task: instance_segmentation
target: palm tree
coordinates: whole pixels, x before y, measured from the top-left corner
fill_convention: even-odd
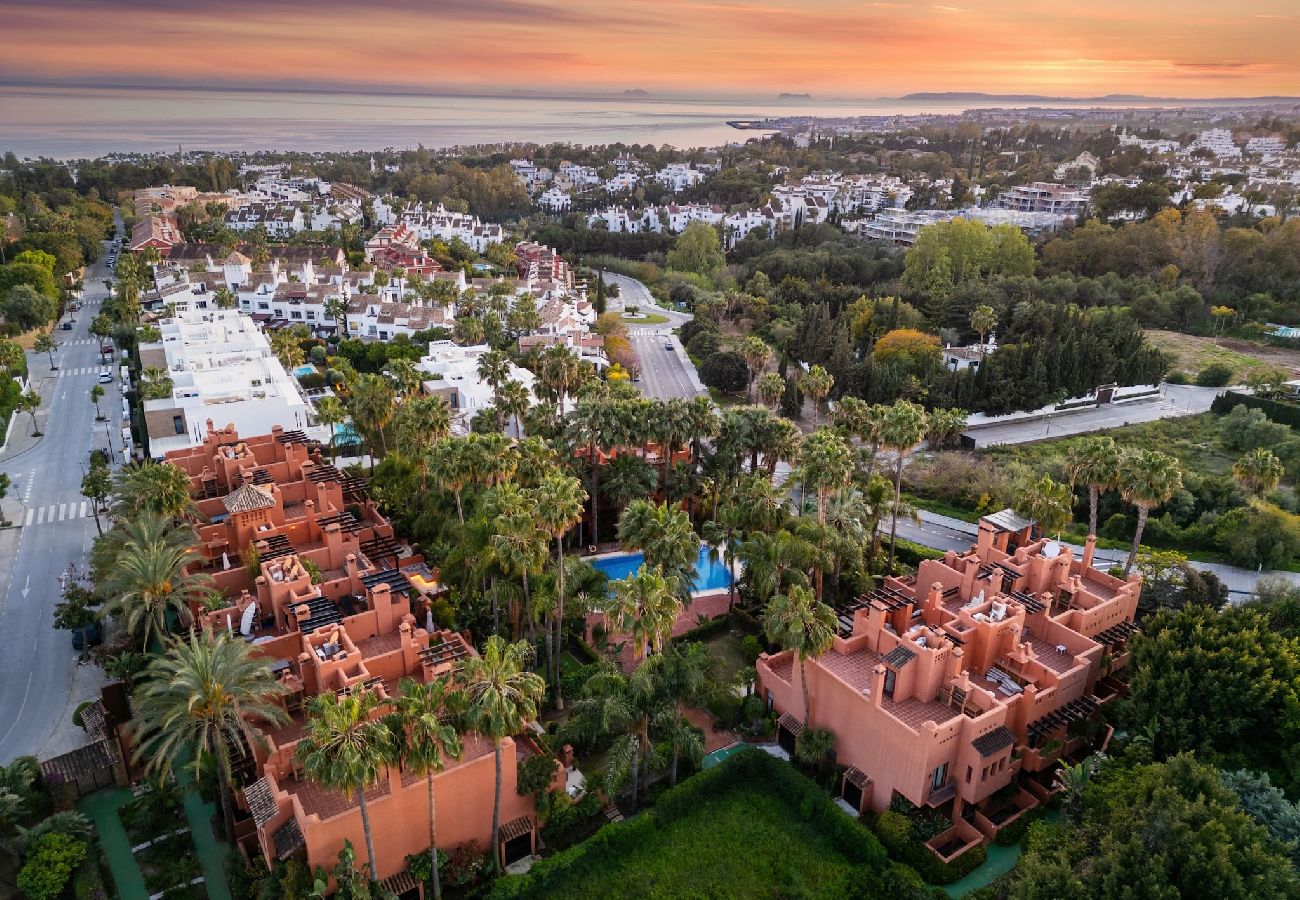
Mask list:
[[[429,454],[428,466],[431,477],[442,489],[451,492],[455,499],[459,522],[463,526],[465,522],[462,500],[462,493],[471,476],[469,454],[469,445],[464,441],[444,437],[432,447]]]
[[[1285,472],[1283,464],[1271,450],[1260,447],[1242,456],[1233,466],[1232,475],[1247,491],[1254,495],[1266,494],[1276,488]]]
[[[142,648],[148,648],[151,637],[167,632],[167,613],[172,611],[183,621],[189,617],[189,603],[200,599],[211,586],[210,575],[185,571],[201,559],[195,548],[198,539],[190,527],[175,527],[167,520],[155,514],[145,514],[119,523],[121,544],[103,588],[108,596],[101,614],[118,618],[129,634],[140,639]]]
[[[303,736],[294,752],[308,778],[327,788],[345,793],[359,802],[367,852],[370,881],[377,881],[378,866],[365,791],[380,781],[388,764],[397,761],[397,752],[392,733],[385,721],[377,715],[382,702],[374,691],[364,690],[339,695],[332,691],[319,694],[311,700]]]
[[[587,492],[590,502],[591,529],[588,543],[595,545],[599,540],[598,524],[600,471],[602,466],[601,450],[608,445],[608,437],[614,426],[615,413],[609,401],[596,399],[579,401],[569,421],[572,444],[585,448],[590,474],[590,485]]]
[[[502,787],[502,739],[520,732],[526,722],[536,718],[539,705],[545,693],[545,682],[539,675],[526,670],[532,648],[525,642],[511,644],[494,634],[488,638],[481,656],[465,659],[457,674],[465,694],[467,724],[493,743],[495,758],[495,785],[492,830],[494,868],[501,872],[500,854],[494,846],[500,831],[500,814]]]
[[[343,404],[336,396],[331,395],[320,398],[315,404],[315,417],[319,423],[330,428],[329,450],[331,463],[336,459],[336,450],[337,426],[346,421],[347,411]]]
[[[384,375],[390,380],[401,397],[408,399],[418,396],[422,390],[424,375],[410,358],[398,357],[388,361],[384,368]]]
[[[970,314],[970,324],[979,336],[981,356],[981,360],[985,353],[986,337],[997,325],[997,317],[995,311],[988,305],[977,305]]]
[[[611,594],[610,617],[616,629],[631,636],[634,644],[634,658],[640,660],[648,647],[657,653],[670,635],[682,606],[676,590],[660,572],[643,564],[636,572],[610,583]]]
[[[424,472],[429,452],[435,444],[450,435],[451,421],[451,412],[447,401],[441,396],[415,396],[407,399],[397,408],[393,419],[395,435],[398,449],[409,458],[416,460]]]
[[[387,454],[385,430],[394,415],[395,392],[390,382],[381,376],[372,374],[360,375],[351,390],[350,412],[355,423],[366,434],[372,457],[371,464],[373,470],[375,444],[378,443],[381,458]]]
[[[190,493],[190,481],[184,470],[176,466],[164,465],[152,460],[129,463],[114,475],[113,495],[117,498],[112,514],[119,519],[130,519],[147,512],[162,516],[170,520],[177,520],[190,516],[195,509]]]
[[[896,546],[896,528],[901,508],[901,484],[902,474],[908,451],[919,441],[926,431],[927,420],[925,412],[921,407],[908,401],[900,401],[892,406],[884,413],[880,428],[880,444],[894,451],[897,458],[894,482],[895,494],[891,520],[890,547],[886,573],[892,573]]]
[[[757,379],[757,393],[759,398],[772,409],[776,408],[785,390],[785,381],[777,372],[766,372]]]
[[[449,696],[449,684],[446,677],[423,683],[407,676],[400,681],[399,694],[389,721],[401,764],[414,774],[426,775],[429,810],[429,848],[433,887],[433,897],[437,900],[442,896],[436,846],[436,822],[434,780],[436,774],[444,769],[447,759],[459,760],[462,750],[460,736],[446,712]]]
[[[804,485],[813,489],[817,495],[818,527],[824,530],[826,525],[826,504],[828,496],[842,490],[850,484],[853,472],[853,457],[848,445],[838,433],[829,428],[821,428],[804,439],[800,479]],[[819,602],[823,594],[823,566],[819,559],[815,573],[815,592]]]
[[[462,346],[471,346],[481,344],[485,336],[483,323],[481,319],[474,317],[467,317],[458,316],[453,327],[453,339]]]
[[[135,760],[148,759],[147,770],[159,776],[172,769],[181,758],[191,760],[197,777],[205,753],[215,758],[223,818],[228,839],[235,835],[231,801],[231,747],[242,755],[245,751],[245,734],[256,737],[262,728],[284,725],[289,717],[277,699],[286,691],[250,644],[222,630],[214,632],[207,627],[170,643],[165,653],[153,659],[135,696],[137,726]]]
[[[780,644],[783,649],[793,651],[798,658],[804,707],[804,725],[811,728],[810,704],[805,665],[807,659],[822,654],[831,648],[837,629],[836,617],[832,608],[816,599],[810,590],[796,586],[783,595],[777,595],[769,602],[763,621],[765,634],[770,641]]]
[[[700,540],[692,526],[689,515],[684,510],[642,500],[632,502],[620,518],[618,529],[619,540],[627,548],[641,550],[648,565],[656,569],[670,581],[672,589],[686,595],[693,589],[695,571],[700,551]]]
[[[943,449],[957,445],[961,432],[966,428],[967,416],[964,411],[956,408],[934,409],[928,415],[926,437],[928,448],[936,450]]]
[[[1138,518],[1132,548],[1124,569],[1125,577],[1129,574],[1138,553],[1141,538],[1150,510],[1168,501],[1182,486],[1182,471],[1177,459],[1158,451],[1141,450],[1125,455],[1121,467],[1121,492],[1125,500],[1138,508]]]
[[[1087,485],[1089,493],[1089,516],[1088,533],[1095,536],[1097,532],[1098,505],[1100,493],[1118,488],[1122,457],[1119,447],[1110,436],[1091,436],[1081,440],[1068,450],[1065,461],[1065,470],[1071,484]]]
[[[607,463],[604,474],[604,492],[620,510],[632,503],[644,500],[652,495],[656,489],[657,477],[654,467],[647,461],[631,453],[620,453]]]
[[[799,388],[811,398],[814,412],[813,421],[815,426],[819,421],[820,417],[820,401],[830,394],[834,384],[834,378],[826,369],[818,365],[814,365],[799,378]]]
[[[270,343],[272,351],[284,367],[291,372],[305,363],[305,353],[301,345],[301,336],[295,329],[291,328],[272,332]]]
[[[544,478],[538,489],[536,512],[539,524],[555,541],[557,596],[555,622],[555,658],[553,676],[556,687],[556,705],[558,709],[564,709],[560,673],[560,662],[563,652],[565,597],[563,540],[566,533],[580,521],[586,497],[586,492],[577,478],[557,472]]]
[[[1040,536],[1057,533],[1071,520],[1074,497],[1068,484],[1054,482],[1048,474],[1044,474],[1038,479],[1027,483],[1016,495],[1014,506],[1016,512],[1037,524]]]
[[[326,300],[324,310],[326,316],[336,322],[341,336],[347,337],[349,333],[347,316],[348,308],[347,302],[341,295],[336,295]]]
[[[582,380],[583,368],[577,356],[565,346],[558,345],[545,348],[540,355],[537,375],[542,385],[554,395],[556,403],[556,422],[563,413],[566,400],[578,386]]]
[[[510,377],[510,363],[509,358],[505,352],[498,350],[490,350],[480,356],[477,366],[477,374],[479,379],[491,387],[495,395],[497,391]]]
[[[508,417],[514,423],[515,437],[523,437],[523,416],[528,410],[531,404],[531,396],[528,389],[521,383],[512,379],[506,381],[496,389],[495,402],[500,414]]]
[[[753,397],[753,384],[755,379],[759,374],[766,367],[772,356],[772,347],[756,335],[750,334],[742,342],[738,351],[744,360],[749,371],[749,377],[747,385],[747,398],[752,401]]]
[[[505,573],[519,578],[522,586],[525,610],[531,606],[530,587],[531,576],[540,573],[546,556],[546,545],[549,535],[539,527],[535,503],[528,503],[497,516],[493,522],[493,533],[490,539],[491,556]],[[518,615],[513,615],[512,620],[513,635],[518,638],[519,626]]]
[[[817,545],[790,531],[781,529],[772,533],[754,532],[739,548],[738,555],[744,562],[748,581],[761,605],[765,605],[770,598],[786,591],[791,584],[810,586],[805,572],[813,567],[819,556]]]

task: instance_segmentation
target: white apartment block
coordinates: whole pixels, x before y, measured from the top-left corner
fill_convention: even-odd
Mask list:
[[[1186,149],[1187,153],[1200,149],[1206,149],[1213,153],[1216,158],[1240,158],[1242,154],[1241,148],[1234,143],[1231,130],[1226,129],[1210,129],[1200,133],[1196,138]]]
[[[1089,194],[1070,186],[1051,182],[1035,182],[1028,184],[1011,187],[1001,192],[993,203],[994,207],[1011,210],[1034,213],[1038,212],[1074,216],[1081,215],[1089,200]]]
[[[381,234],[393,227],[402,226],[413,238],[405,243],[415,250],[423,240],[439,240],[448,242],[458,238],[479,253],[484,253],[490,244],[505,242],[505,231],[500,224],[484,222],[471,214],[448,211],[440,202],[437,206],[427,206],[421,203],[409,203],[399,210],[395,204],[379,198],[374,205],[377,219],[386,227]]]
[[[685,163],[670,163],[656,173],[654,177],[674,193],[693,187],[703,182],[705,178],[705,173]]]
[[[347,336],[370,340],[389,341],[400,335],[411,337],[417,333],[435,327],[451,328],[454,324],[453,311],[447,307],[388,299],[376,294],[358,294],[349,299],[347,313]]]
[[[604,187],[607,193],[615,194],[632,192],[640,183],[642,178],[637,172],[632,170],[618,171],[618,173],[604,182]]]
[[[288,430],[312,427],[310,409],[298,385],[272,352],[267,338],[249,315],[236,310],[193,311],[160,321],[161,341],[139,346],[142,369],[157,368],[165,370],[173,385],[169,397],[144,401],[143,412],[152,457],[161,458],[166,452],[198,445],[210,422],[218,428],[230,423],[243,434],[268,433],[276,424]]]
[[[225,225],[235,231],[244,232],[264,227],[268,236],[272,238],[286,238],[305,230],[308,224],[300,206],[292,203],[252,203],[227,213]]]
[[[480,379],[477,371],[479,359],[492,349],[486,345],[460,346],[450,341],[432,341],[429,345],[429,353],[415,365],[426,375],[423,385],[426,394],[445,397],[452,411],[453,431],[460,434],[468,433],[474,413],[493,405],[493,391],[490,385]],[[510,362],[508,366],[508,379],[522,384],[529,391],[530,403],[535,404],[536,398],[533,389],[536,379],[533,373]]]
[[[1266,158],[1279,156],[1285,152],[1286,148],[1285,139],[1277,135],[1251,137],[1247,142],[1245,148],[1245,154],[1260,156]]]
[[[554,186],[541,193],[537,202],[540,207],[556,213],[567,211],[572,207],[572,197],[566,192]]]
[[[724,217],[723,222],[724,243],[727,249],[732,249],[739,242],[755,231],[766,237],[774,236],[775,222],[773,218],[762,210],[748,209],[743,212],[731,214]]]

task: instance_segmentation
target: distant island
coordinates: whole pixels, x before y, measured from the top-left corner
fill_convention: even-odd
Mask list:
[[[647,97],[652,96],[648,91],[641,89],[629,89],[622,92],[622,96],[633,97]]]
[[[979,92],[913,92],[895,99],[902,101],[1006,102],[1095,103],[1131,103],[1138,102],[1193,103],[1266,102],[1295,101],[1297,97],[1285,96],[1193,98],[1161,97],[1133,94],[1111,94],[1089,97],[1069,97],[1029,94],[995,94]]]
[[[782,100],[811,100],[813,99],[811,95],[807,93],[795,93],[783,92],[779,94],[777,99]]]

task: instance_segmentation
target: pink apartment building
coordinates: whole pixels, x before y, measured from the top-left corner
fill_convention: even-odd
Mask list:
[[[806,662],[811,727],[831,730],[836,737],[837,762],[847,767],[841,794],[854,808],[883,811],[898,794],[915,805],[949,812],[954,825],[929,843],[946,860],[981,842],[1050,796],[1056,760],[1084,748],[1081,724],[1125,688],[1116,675],[1125,667],[1141,583],[1136,574],[1123,581],[1091,566],[1095,540],[1090,537],[1080,559],[1061,542],[1031,538],[1032,524],[1007,511],[981,518],[976,544],[969,551],[922,562],[914,576],[886,578],[881,587],[838,611],[841,630],[829,652]],[[757,664],[761,692],[780,714],[779,742],[789,750],[804,727],[799,661],[788,651],[761,657]]]

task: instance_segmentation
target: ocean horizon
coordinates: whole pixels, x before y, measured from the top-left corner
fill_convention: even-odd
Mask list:
[[[0,85],[0,152],[11,151],[20,157],[91,158],[117,153],[175,152],[177,148],[225,151],[359,151],[422,146],[433,149],[477,144],[566,142],[589,145],[620,143],[668,145],[682,149],[740,143],[765,132],[735,129],[726,122],[793,115],[822,116],[953,114],[966,109],[1008,105],[957,100],[818,101],[794,98],[751,101],[673,99],[650,96],[572,97],[306,91]],[[1115,103],[1116,107],[1158,106],[1155,102]],[[1096,106],[1082,101],[1060,105]]]

